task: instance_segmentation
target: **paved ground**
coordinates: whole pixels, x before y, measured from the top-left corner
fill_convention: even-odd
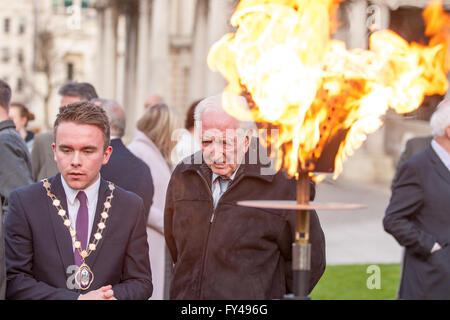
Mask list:
[[[400,263],[402,254],[402,250],[393,237],[385,232],[382,225],[382,219],[390,198],[390,189],[388,185],[380,185],[349,181],[339,179],[335,181],[328,179],[317,185],[315,202],[336,202],[365,204],[368,208],[352,211],[318,211],[319,216],[326,239],[326,246],[327,264],[331,265],[338,264],[388,263]]]

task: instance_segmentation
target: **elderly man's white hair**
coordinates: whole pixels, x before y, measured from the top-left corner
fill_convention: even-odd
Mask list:
[[[439,103],[437,107],[430,120],[430,124],[432,131],[432,136],[437,137],[444,136],[446,128],[450,125],[450,99],[445,99]]]
[[[196,130],[200,129],[202,114],[207,111],[227,112],[232,117],[236,119],[239,123],[239,128],[246,130],[252,130],[256,129],[255,123],[252,121],[252,117],[246,99],[242,96],[227,92],[224,93],[208,97],[202,100],[195,109],[194,116]]]

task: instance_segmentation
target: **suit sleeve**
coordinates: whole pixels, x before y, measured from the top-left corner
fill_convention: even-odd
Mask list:
[[[385,231],[389,233],[403,246],[420,256],[424,257],[428,256],[436,240],[434,236],[425,232],[417,227],[414,222],[414,218],[420,211],[423,205],[424,199],[424,194],[418,174],[415,168],[410,161],[406,161],[400,168],[394,180],[392,195],[384,217],[383,223]]]
[[[34,300],[42,300],[46,299],[55,300],[73,300],[78,298],[79,294],[64,288],[55,288],[41,281],[36,280],[33,276],[33,242],[31,229],[27,220],[26,215],[21,204],[21,201],[17,192],[12,192],[10,199],[9,207],[5,222],[5,252],[6,260],[7,282],[6,299]]]
[[[6,279],[5,262],[4,249],[3,220],[2,216],[3,218],[1,203],[0,204],[0,300],[5,300]]]
[[[154,190],[154,186],[152,176],[150,170],[146,164],[145,166],[146,172],[147,173],[143,174],[146,178],[147,179],[141,179],[141,186],[140,188],[145,196],[142,196],[144,203],[145,218],[148,219],[150,212],[151,209],[153,205]]]
[[[168,189],[166,195],[166,200],[164,212],[164,234],[167,246],[170,252],[172,259],[173,263],[177,263],[177,250],[175,241],[173,233],[173,215],[174,207],[173,198],[174,178],[173,174],[169,182]]]
[[[23,154],[20,154],[17,147],[10,141],[7,140],[0,143],[0,153],[2,160],[2,170],[0,170],[0,194],[7,198],[8,198],[12,190],[33,183],[32,175],[28,164]],[[29,154],[26,158],[29,159]]]
[[[39,134],[35,136],[34,142],[34,146],[31,152],[31,158],[33,174],[33,180],[36,181],[38,180],[39,173],[43,165],[42,161],[42,157],[41,155],[43,148],[42,149],[41,134],[40,136]]]
[[[145,211],[142,199],[139,199],[139,211],[136,215],[133,231],[128,242],[127,251],[125,256],[122,274],[122,281],[118,284],[113,286],[114,296],[119,300],[144,300],[151,297],[153,290],[149,253],[147,238],[145,216]]]

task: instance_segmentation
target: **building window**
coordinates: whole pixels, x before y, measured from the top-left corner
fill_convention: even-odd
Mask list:
[[[19,64],[23,64],[24,60],[23,50],[19,49],[18,53],[17,54],[17,59]]]
[[[9,48],[3,48],[2,51],[1,58],[2,62],[6,63],[9,62],[10,56]]]
[[[17,81],[16,91],[18,92],[22,92],[23,90],[23,82],[22,78],[18,78]]]
[[[5,18],[4,21],[4,33],[9,33],[10,27],[10,20],[9,18]]]
[[[67,80],[73,80],[74,78],[74,64],[72,63],[68,63],[67,66]]]
[[[20,34],[24,34],[26,29],[26,23],[25,18],[20,18],[19,22],[18,33]]]

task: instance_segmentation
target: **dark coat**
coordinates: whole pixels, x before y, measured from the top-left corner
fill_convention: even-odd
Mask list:
[[[124,189],[135,193],[143,199],[145,211],[146,221],[148,217],[150,208],[152,204],[154,192],[154,189],[152,177],[149,167],[144,162],[129,151],[123,143],[121,139],[113,139],[110,143],[113,149],[111,156],[107,164],[102,166],[100,173],[103,178],[116,184]]]
[[[399,299],[450,299],[450,173],[430,145],[405,162],[398,171],[394,180],[392,196],[383,221],[385,230],[394,236],[401,246],[405,247],[403,266],[399,295]],[[444,247],[435,253],[430,253],[435,241]]]
[[[11,192],[15,189],[32,183],[31,162],[29,153],[25,143],[15,128],[14,122],[11,120],[0,121],[0,300],[4,299],[6,285],[4,253],[3,228],[3,216],[6,211],[9,197]]]
[[[5,242],[7,277],[7,299],[77,299],[81,292],[75,288],[68,288],[68,283],[73,285],[72,273],[68,272],[68,267],[74,265],[74,257],[71,236],[40,182],[17,190],[11,194],[10,204],[5,223]],[[152,286],[144,212],[142,200],[135,194],[116,187],[105,229],[96,249],[87,257],[86,262],[94,273],[94,281],[87,292],[111,283],[116,299],[146,299],[151,296]],[[105,200],[110,193],[107,182],[102,179],[100,185],[97,209],[89,243],[93,241]],[[67,212],[67,201],[59,174],[49,180],[51,184],[51,191],[61,201],[61,205]]]
[[[294,240],[295,224],[295,214],[290,211],[251,208],[239,206],[236,202],[242,200],[294,200],[296,196],[296,181],[286,179],[283,171],[273,175],[261,175],[261,164],[250,165],[247,158],[246,164],[241,164],[234,179],[220,199],[214,211],[211,191],[212,172],[204,162],[200,164],[186,164],[182,162],[177,166],[171,178],[167,192],[165,214],[165,237],[174,262],[173,278],[170,293],[171,299],[272,299],[283,298],[284,294],[292,292],[292,267],[291,248]],[[311,212],[311,235],[312,251],[310,292],[325,270],[325,239],[316,212]],[[201,158],[201,152],[191,157],[192,162],[196,156]]]
[[[0,122],[0,195],[5,205],[11,191],[15,189],[32,183],[33,181],[30,155],[26,146],[25,142],[16,130],[13,120],[8,120]]]
[[[60,172],[54,159],[54,154],[52,148],[52,144],[54,141],[53,129],[52,131],[43,132],[35,135],[32,149],[31,156],[33,175],[34,180],[37,181],[54,176]]]

